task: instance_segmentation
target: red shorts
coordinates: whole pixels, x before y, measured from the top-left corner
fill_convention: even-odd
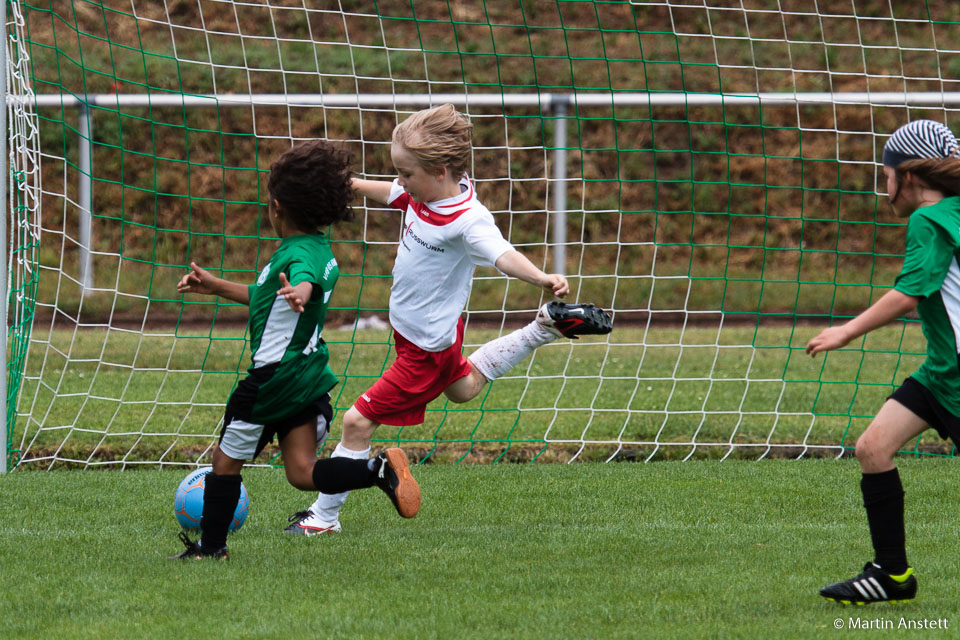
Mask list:
[[[455,381],[470,374],[472,365],[462,353],[464,326],[462,319],[458,323],[457,338],[454,344],[441,352],[428,352],[418,347],[394,330],[396,359],[379,380],[356,400],[353,407],[366,418],[378,423],[394,426],[417,425],[423,423],[427,404],[436,398]]]

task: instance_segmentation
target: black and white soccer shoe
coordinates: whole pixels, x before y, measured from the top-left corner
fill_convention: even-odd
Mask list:
[[[917,590],[917,581],[912,568],[908,568],[902,575],[894,576],[886,572],[878,565],[872,562],[867,562],[862,573],[846,581],[828,585],[820,590],[820,595],[829,600],[843,604],[865,605],[874,602],[886,602],[897,603],[906,602],[915,598]]]
[[[608,314],[591,304],[569,304],[557,301],[552,301],[542,306],[538,313],[536,321],[558,336],[574,339],[581,335],[598,335],[609,334],[612,330],[612,319]]]
[[[211,551],[203,550],[199,541],[192,541],[184,531],[179,534],[180,539],[184,544],[186,549],[182,552],[169,558],[171,560],[212,558],[219,559],[227,559],[229,556],[227,546]]]
[[[323,522],[309,510],[295,512],[287,519],[290,523],[284,530],[284,532],[290,534],[311,536],[332,533],[338,533],[342,530],[339,521],[331,523]]]

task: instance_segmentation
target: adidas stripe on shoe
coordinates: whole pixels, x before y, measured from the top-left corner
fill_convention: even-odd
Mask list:
[[[917,581],[912,568],[897,577],[888,573],[871,561],[865,565],[862,573],[846,581],[828,585],[820,590],[820,595],[826,599],[844,604],[864,605],[874,602],[887,602],[896,603],[910,601],[917,595]]]

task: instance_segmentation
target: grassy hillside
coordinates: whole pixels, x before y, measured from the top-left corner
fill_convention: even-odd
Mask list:
[[[899,7],[894,31],[886,1],[857,3],[858,14],[821,16],[799,10],[780,18],[765,13],[601,2],[525,2],[462,6],[458,3],[346,2],[340,11],[182,1],[136,6],[118,2],[29,3],[25,11],[37,93],[353,93],[682,92],[950,90],[951,83],[923,80],[957,78],[960,62],[929,48],[930,35],[948,36],[960,18],[960,8],[951,3]],[[943,110],[834,105],[779,106],[580,107],[569,115],[569,274],[586,277],[589,298],[625,310],[650,291],[641,280],[617,295],[614,276],[683,275],[701,280],[728,312],[851,312],[863,301],[856,287],[890,285],[902,249],[903,229],[875,194],[876,133],[889,133],[909,117],[943,117]],[[387,177],[392,174],[385,143],[399,116],[391,110],[278,107],[189,109],[103,106],[93,109],[95,248],[121,257],[96,259],[97,283],[148,291],[156,314],[183,315],[171,284],[189,257],[250,279],[271,249],[264,224],[265,176],[271,160],[295,138],[319,136],[342,141],[355,155],[358,173]],[[554,115],[540,108],[472,108],[476,151],[471,173],[500,226],[537,262],[545,264]],[[385,307],[384,294],[360,291],[367,276],[389,275],[397,218],[358,204],[364,214],[357,224],[332,231],[359,308]],[[44,190],[76,197],[76,110],[41,109],[42,149],[67,161],[44,164]],[[134,301],[109,295],[86,296],[84,313],[139,312]],[[45,228],[73,230],[74,223],[52,195],[43,216]],[[40,261],[55,266],[76,252],[75,242],[44,246]],[[498,309],[502,286],[477,287],[475,309]],[[59,284],[60,305],[78,311],[79,294]],[[688,292],[666,285],[664,305],[682,304]],[[535,305],[534,292],[511,293],[520,309]],[[41,280],[41,297],[53,298],[59,283]],[[836,282],[849,287],[823,294]],[[769,282],[760,301],[757,285]]]

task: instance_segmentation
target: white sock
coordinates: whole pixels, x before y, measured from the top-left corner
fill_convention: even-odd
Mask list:
[[[319,493],[316,501],[311,505],[310,510],[318,519],[327,524],[338,522],[339,511],[350,492],[349,491],[336,494]],[[349,450],[340,442],[332,453],[330,457],[344,457],[361,460],[369,459],[370,448],[360,451]]]
[[[492,381],[504,375],[517,364],[530,355],[537,348],[555,340],[559,337],[536,320],[527,325],[507,335],[486,343],[468,357],[473,364],[488,380]]]

